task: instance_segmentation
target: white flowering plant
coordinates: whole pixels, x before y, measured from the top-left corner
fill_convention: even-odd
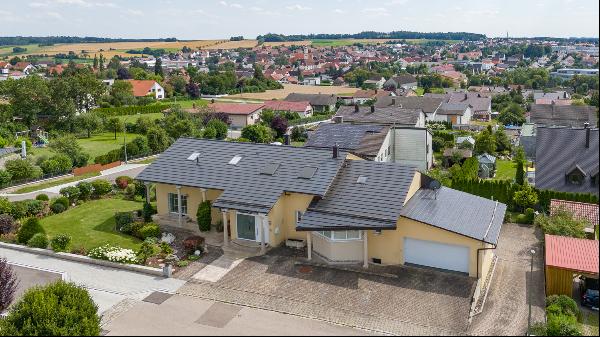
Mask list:
[[[95,248],[89,251],[88,257],[96,259],[104,260],[117,263],[128,264],[134,264],[138,263],[138,259],[134,251],[130,249],[127,249],[106,244],[102,246]]]

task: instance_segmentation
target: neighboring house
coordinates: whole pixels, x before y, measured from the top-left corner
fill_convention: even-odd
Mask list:
[[[6,62],[0,61],[0,75],[8,75],[10,71],[11,67],[10,63]]]
[[[521,132],[519,138],[519,145],[522,146],[525,152],[527,159],[535,161],[536,151],[536,140],[537,130],[535,124],[530,123],[526,123],[522,125]]]
[[[319,86],[321,83],[321,78],[319,77],[306,77],[302,82],[303,85],[314,86]]]
[[[417,167],[420,171],[425,171],[431,168],[433,164],[432,133],[426,128],[425,121],[425,115],[421,109],[405,109],[394,107],[377,108],[374,106],[369,107],[349,106],[341,106],[334,118],[337,123],[364,124],[370,124],[385,125],[391,127],[392,132],[391,137],[392,149],[391,147],[392,157],[394,162]]]
[[[161,100],[165,98],[165,93],[163,87],[157,82],[153,80],[126,80],[132,84],[133,89],[133,93],[135,97],[142,97],[151,96],[158,100]]]
[[[561,105],[533,104],[531,107],[528,122],[538,125],[553,126],[578,127],[583,127],[587,123],[592,126],[596,126],[598,122],[597,111],[595,107],[591,106]]]
[[[352,98],[352,104],[354,105],[358,104],[363,105],[370,101],[375,100],[381,97],[388,97],[395,96],[395,93],[383,90],[377,89],[373,89],[369,90],[359,90],[355,92]]]
[[[349,152],[361,158],[368,160],[382,162],[394,162],[392,146],[392,140],[393,136],[389,126],[383,125],[359,124],[323,123],[313,132],[309,133],[309,137],[304,146],[314,148],[330,149],[336,145],[341,149]]]
[[[560,210],[564,210],[572,214],[574,219],[587,221],[588,225],[585,230],[588,236],[592,239],[594,239],[595,227],[599,226],[599,205],[579,202],[552,199],[550,203],[550,216],[555,215]]]
[[[463,93],[457,92],[450,94],[447,102],[451,104],[466,104],[470,106],[472,114],[472,118],[483,121],[487,121],[491,120],[492,108],[491,110],[492,103],[492,99],[483,95],[479,93]]]
[[[450,103],[442,103],[435,116],[433,120],[435,121],[448,122],[454,125],[469,125],[471,121],[472,117],[472,109],[470,105],[461,103],[454,104]]]
[[[369,87],[371,87],[377,89],[381,89],[383,88],[385,83],[386,83],[386,79],[384,77],[380,77],[376,76],[369,79],[364,82],[364,86]]]
[[[434,190],[431,179],[410,167],[397,164],[352,159],[353,155],[338,149],[322,149],[182,138],[177,141],[157,160],[144,169],[136,179],[156,186],[157,214],[155,221],[198,231],[198,226],[194,221],[198,205],[204,201],[211,201],[213,225],[222,221],[224,245],[232,247],[233,241],[256,246],[262,252],[292,240],[306,244],[308,260],[317,255],[329,263],[360,263],[366,268],[370,265],[417,265],[455,271],[478,279],[487,275],[493,260],[507,205],[444,187]]]
[[[479,164],[479,171],[478,176],[483,179],[493,178],[496,173],[496,157],[491,155],[487,153],[485,153],[477,157]]]
[[[308,117],[312,116],[313,112],[313,108],[308,101],[300,102],[291,102],[274,100],[264,101],[264,109],[269,109],[275,112],[280,113],[293,112],[297,113],[302,117]]]
[[[599,163],[599,129],[593,128],[538,127],[536,145],[536,165],[535,182],[536,188],[543,190],[552,190],[564,192],[599,194],[599,179],[598,175]]]
[[[209,106],[210,109],[218,113],[223,113],[228,115],[231,123],[231,127],[237,129],[241,129],[249,125],[253,125],[259,121],[261,113],[266,105],[262,104],[228,103],[211,103]]]
[[[554,77],[560,78],[564,80],[568,80],[577,75],[592,76],[598,76],[599,74],[599,70],[597,69],[559,69],[555,72],[551,72],[550,75]]]
[[[445,167],[450,167],[455,164],[461,164],[467,159],[473,157],[473,151],[469,149],[446,148],[443,153],[443,163]]]
[[[394,97],[388,96],[386,97],[379,97],[375,104],[375,108],[396,107],[406,109],[421,109],[425,113],[426,121],[433,121],[439,108],[444,100],[441,98],[420,97],[416,96],[406,97]]]
[[[383,87],[387,90],[396,90],[402,88],[409,90],[416,90],[418,86],[418,81],[415,76],[408,74],[403,75],[399,75],[391,78],[385,82]]]
[[[36,70],[35,66],[28,62],[17,62],[12,68],[15,70],[20,72],[26,75],[30,75],[34,71]]]
[[[283,100],[290,102],[304,102],[309,101],[315,112],[334,112],[336,108],[337,99],[338,99],[336,95],[318,94],[309,94],[291,93]]]

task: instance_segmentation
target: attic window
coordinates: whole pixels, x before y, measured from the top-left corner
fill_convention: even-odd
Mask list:
[[[239,155],[237,155],[231,159],[228,164],[231,165],[236,165],[240,162],[243,157]]]
[[[274,175],[277,170],[280,166],[280,164],[278,163],[272,163],[268,164],[261,169],[260,174],[269,175]]]
[[[318,169],[317,167],[312,167],[308,166],[303,168],[302,169],[299,175],[299,178],[306,179],[310,179],[314,176]]]
[[[575,167],[568,172],[566,176],[567,180],[567,182],[573,185],[582,185],[584,182],[586,175],[586,174],[580,167],[576,165]]]
[[[366,176],[362,176],[362,175],[358,177],[357,182],[359,184],[366,184],[366,183],[368,179],[368,177]]]
[[[198,159],[201,154],[202,153],[195,152],[191,154],[187,159],[187,160],[194,161]]]

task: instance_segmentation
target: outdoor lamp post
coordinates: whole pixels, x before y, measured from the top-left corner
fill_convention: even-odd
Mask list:
[[[530,274],[530,286],[528,290],[529,311],[528,316],[528,330],[527,335],[530,335],[531,331],[532,309],[532,301],[533,279],[533,270],[534,258],[536,251],[532,248],[530,252],[531,253]]]

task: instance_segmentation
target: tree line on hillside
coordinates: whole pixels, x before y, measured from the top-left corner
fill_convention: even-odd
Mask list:
[[[369,31],[365,31],[357,34],[313,34],[291,35],[278,34],[270,33],[258,36],[257,39],[261,41],[270,42],[276,42],[297,41],[323,39],[331,40],[350,39],[422,39],[445,40],[454,40],[471,41],[482,40],[486,38],[485,34],[481,34],[462,32],[443,32],[429,33],[405,31],[394,31],[389,33]]]
[[[44,46],[52,45],[62,43],[72,44],[73,43],[101,43],[124,42],[174,42],[179,41],[175,38],[155,39],[130,39],[112,38],[90,37],[62,36],[34,37],[34,36],[16,36],[12,37],[0,37],[0,45],[19,45],[36,44]]]

